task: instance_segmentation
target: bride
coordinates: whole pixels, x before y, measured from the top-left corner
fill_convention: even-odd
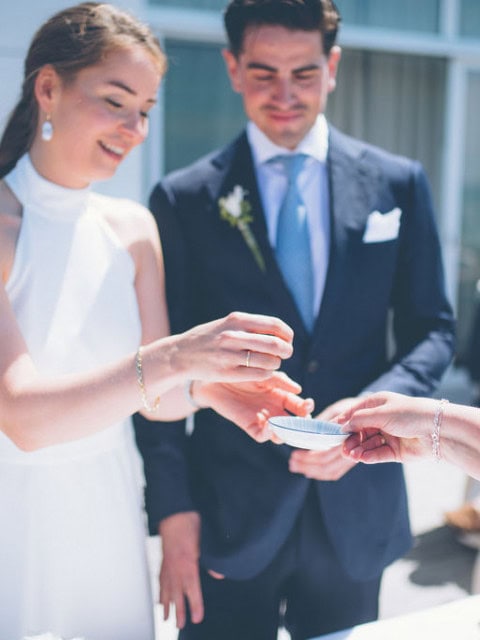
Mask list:
[[[12,114],[0,142],[0,440],[0,603],[0,637],[15,640],[27,635],[49,632],[65,637],[81,636],[89,640],[154,640],[152,606],[144,548],[145,531],[142,507],[142,474],[129,416],[138,410],[155,419],[176,419],[193,412],[193,404],[215,408],[259,439],[268,438],[264,426],[269,413],[309,413],[311,403],[298,398],[299,386],[275,371],[292,352],[292,331],[276,318],[236,313],[175,336],[169,336],[161,246],[152,216],[143,207],[132,202],[95,195],[90,182],[111,177],[124,157],[147,136],[148,118],[167,62],[152,32],[129,15],[106,3],[85,2],[57,13],[38,30],[28,51],[21,97]]]

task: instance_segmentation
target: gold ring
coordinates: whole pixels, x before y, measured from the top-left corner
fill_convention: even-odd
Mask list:
[[[246,357],[246,361],[245,366],[248,368],[250,365],[250,361],[251,351],[249,350],[247,350]]]

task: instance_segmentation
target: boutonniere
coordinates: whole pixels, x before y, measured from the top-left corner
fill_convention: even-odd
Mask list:
[[[245,197],[248,192],[239,185],[236,185],[231,193],[226,196],[219,199],[220,214],[221,218],[229,222],[232,227],[237,227],[254,257],[260,269],[264,272],[266,269],[264,260],[256,240],[249,226],[253,219],[251,212],[251,205]]]

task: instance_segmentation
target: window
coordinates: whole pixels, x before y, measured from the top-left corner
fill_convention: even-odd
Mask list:
[[[439,203],[444,120],[444,99],[446,68],[446,61],[440,58],[350,50],[344,50],[338,73],[337,88],[329,97],[327,112],[329,120],[345,132],[396,153],[420,160],[426,169],[433,190],[435,202]]]
[[[179,8],[205,9],[216,10],[222,10],[226,7],[227,0],[148,0],[149,4],[161,6],[165,6]]]
[[[480,156],[478,150],[480,135],[480,122],[478,116],[478,106],[480,102],[480,71],[469,73],[468,82],[465,153],[465,160],[463,192],[463,216],[461,257],[458,302],[458,340],[459,352],[463,355],[468,347],[468,341],[473,319],[473,313],[476,303],[480,302],[480,290],[476,287],[480,280],[480,226],[479,222],[480,204]]]
[[[477,0],[461,0],[460,11],[460,32],[462,36],[480,38],[480,2]]]
[[[171,40],[165,42],[169,63],[169,69],[165,81],[165,170],[169,171],[184,165],[232,139],[241,129],[245,122],[241,99],[231,88],[219,46]]]
[[[400,2],[396,0],[335,0],[345,24],[402,30],[417,31],[431,33],[437,33],[439,29],[439,22],[440,0],[404,0]]]

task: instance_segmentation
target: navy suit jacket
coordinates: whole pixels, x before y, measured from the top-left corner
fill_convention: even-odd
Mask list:
[[[330,127],[328,162],[331,209],[331,248],[325,290],[312,336],[306,332],[292,297],[283,280],[267,237],[267,231],[246,134],[242,135],[229,146],[164,179],[151,194],[151,208],[158,223],[163,244],[172,331],[177,332],[236,310],[279,316],[295,330],[294,355],[284,365],[285,372],[303,385],[303,395],[314,397],[317,412],[338,399],[376,390],[391,390],[413,395],[430,395],[453,356],[453,314],[445,295],[439,242],[426,178],[420,164],[359,142]],[[147,480],[146,501],[153,532],[160,519],[179,511],[198,510],[202,518],[201,561],[204,566],[237,579],[252,577],[269,563],[289,534],[313,482],[328,533],[344,569],[356,580],[377,577],[386,565],[406,552],[411,542],[403,474],[401,464],[357,465],[337,482],[315,482],[287,470],[291,447],[269,443],[259,444],[211,410],[197,413],[193,435],[188,436],[179,424],[153,426],[136,419],[137,437],[144,456]],[[267,266],[263,274],[240,233],[220,217],[218,199],[230,193],[236,184],[246,188],[254,219],[251,227]],[[386,214],[397,206],[402,212],[399,236],[387,242],[363,243],[368,214],[375,210]]]

